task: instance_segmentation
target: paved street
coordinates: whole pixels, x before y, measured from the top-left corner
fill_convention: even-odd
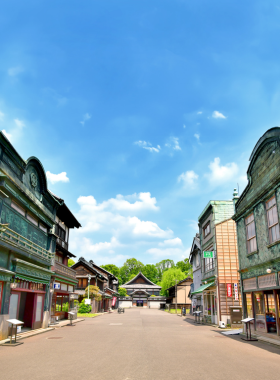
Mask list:
[[[207,326],[198,326],[179,317],[158,310],[144,309],[127,309],[123,315],[115,313],[85,320],[74,327],[65,327],[23,340],[24,344],[14,348],[0,347],[0,358],[1,378],[7,380],[22,379],[83,379],[144,380],[171,379],[175,380],[186,379],[224,379],[228,380],[269,378],[270,380],[279,379],[280,365],[280,349],[263,343],[255,342],[250,344],[241,341],[239,337],[232,338],[221,336],[218,329]]]

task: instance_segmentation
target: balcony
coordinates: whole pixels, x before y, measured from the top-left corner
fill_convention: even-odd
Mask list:
[[[61,238],[57,237],[56,242],[56,243],[66,250],[68,250],[68,243],[67,243],[63,240]]]
[[[15,247],[42,259],[44,259],[50,262],[50,263],[53,262],[54,258],[54,253],[51,252],[34,243],[28,239],[17,233],[9,228],[8,228],[6,224],[1,224],[0,222],[0,240],[1,240]]]
[[[55,260],[55,264],[53,269],[55,273],[63,275],[76,280],[76,271],[63,264],[56,261]]]

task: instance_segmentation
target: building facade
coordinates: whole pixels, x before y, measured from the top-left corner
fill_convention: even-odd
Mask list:
[[[121,286],[121,287],[126,289],[128,296],[126,297],[119,297],[119,307],[125,307],[123,308],[134,307],[155,308],[157,309],[164,308],[166,303],[166,298],[161,296],[160,295],[161,287],[155,284],[144,276],[140,271],[134,278]]]
[[[231,323],[231,309],[239,307],[241,303],[238,267],[238,256],[236,230],[235,223],[232,218],[234,211],[234,201],[210,201],[205,208],[199,217],[199,228],[202,258],[201,275],[202,286],[192,292],[192,296],[201,294],[203,301],[203,318],[206,323],[218,324],[221,321],[226,324]]]
[[[255,318],[251,323],[253,331],[258,335],[265,335],[279,340],[280,334],[279,307],[280,303],[280,242],[279,221],[280,199],[280,128],[276,127],[269,130],[260,138],[252,152],[247,173],[248,184],[235,205],[235,218],[237,228],[240,274],[242,289],[243,311],[245,317]]]
[[[91,260],[87,261],[82,257],[80,257],[77,263],[70,267],[76,271],[76,277],[78,281],[77,289],[76,293],[80,294],[80,301],[86,296],[85,289],[90,285],[97,286],[99,289],[99,293],[101,296],[101,301],[92,300],[92,312],[96,312],[107,311],[112,307],[114,297],[117,297],[118,283],[118,279],[114,275],[102,268],[98,266]]]
[[[194,311],[203,311],[203,304],[202,293],[195,293],[202,285],[202,271],[201,269],[202,265],[202,261],[200,241],[200,236],[198,232],[193,240],[189,258],[189,261],[192,266],[193,270],[193,283],[191,286],[191,292],[190,296],[191,300],[191,307],[190,311],[191,315]]]
[[[177,308],[186,308],[186,310],[190,310],[191,308],[191,301],[190,294],[191,286],[193,283],[193,279],[190,277],[188,277],[183,280],[179,281],[178,284],[167,289],[169,295],[167,298],[166,302],[170,307],[171,308],[176,308],[176,304],[177,304]]]
[[[68,259],[77,257],[69,251],[69,234],[71,229],[81,227],[80,224],[64,202],[64,200],[54,195],[54,197],[58,200],[60,204],[57,210],[55,221],[56,249],[54,264],[51,268],[53,272],[50,291],[51,293],[51,318],[52,322],[55,320],[68,319],[68,312],[76,312],[76,308],[74,306],[74,301],[78,299],[78,295],[74,291],[78,283],[76,276],[76,271],[73,269],[68,267]]]
[[[56,211],[59,206],[57,199],[48,191],[45,171],[40,161],[35,157],[31,157],[26,161],[22,159],[1,131],[0,136],[0,210],[1,214],[0,231],[0,340],[7,338],[9,331],[7,319],[14,318],[24,321],[24,329],[34,329],[48,326],[50,314],[50,303],[49,292],[52,273],[51,268],[54,262],[54,257],[56,241],[54,230]]]

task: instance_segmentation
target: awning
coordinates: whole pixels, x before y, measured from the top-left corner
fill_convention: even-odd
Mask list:
[[[16,274],[15,277],[19,279],[35,283],[39,283],[47,285],[49,284],[49,281],[41,279],[35,279],[35,278],[22,275]]]
[[[203,292],[203,291],[212,286],[216,283],[215,282],[211,282],[211,283],[206,284],[200,287],[195,291],[191,293],[192,295],[195,294]]]

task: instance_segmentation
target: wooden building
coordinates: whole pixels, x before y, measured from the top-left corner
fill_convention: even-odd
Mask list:
[[[161,287],[155,284],[144,276],[140,271],[134,278],[121,286],[121,287],[126,289],[128,296],[126,297],[119,297],[119,306],[125,308],[129,307],[160,308],[164,308],[166,301],[165,297],[160,296]]]
[[[77,311],[74,307],[74,299],[78,300],[78,295],[74,291],[78,283],[76,276],[76,271],[73,269],[68,267],[68,259],[77,257],[69,251],[69,234],[71,229],[81,227],[80,224],[64,202],[64,200],[53,194],[55,198],[59,201],[60,205],[57,210],[55,222],[56,249],[54,265],[51,268],[54,273],[52,277],[50,293],[51,291],[51,317],[52,321],[56,320],[67,319],[69,311]]]
[[[235,205],[235,214],[233,218],[236,222],[237,228],[240,274],[241,278],[243,307],[244,317],[253,317],[252,326],[253,332],[257,335],[276,339],[280,339],[280,322],[279,318],[280,296],[280,234],[279,229],[280,193],[280,128],[276,127],[269,130],[261,137],[254,148],[250,157],[250,163],[247,171],[248,183]]]
[[[7,319],[15,318],[24,322],[23,329],[35,329],[49,326],[49,290],[52,273],[51,268],[54,262],[56,239],[53,228],[55,221],[56,211],[59,206],[59,202],[49,191],[47,187],[47,181],[44,169],[38,158],[32,157],[24,161],[5,136],[0,131],[0,209],[1,213],[0,232],[0,340],[7,338],[9,331]]]
[[[169,295],[166,300],[166,304],[171,306],[170,307],[170,308],[174,309],[177,302],[177,308],[181,308],[185,307],[187,311],[191,309],[191,298],[189,297],[191,286],[192,282],[193,284],[193,279],[190,277],[188,277],[183,280],[179,281],[178,284],[167,289],[166,289],[169,293]]]
[[[193,270],[193,283],[191,286],[191,292],[190,296],[192,305],[190,311],[191,315],[195,311],[203,311],[203,304],[202,293],[193,293],[202,286],[202,258],[201,252],[200,237],[199,232],[194,237],[189,257],[189,261],[192,266]]]
[[[77,263],[70,267],[76,271],[76,277],[78,281],[77,289],[76,293],[79,293],[80,297],[80,301],[84,298],[85,294],[85,290],[89,285],[93,285],[99,287],[99,292],[101,296],[101,301],[92,300],[92,312],[96,312],[107,311],[112,307],[112,303],[113,297],[117,297],[118,283],[118,279],[114,275],[102,268],[97,265],[91,260],[87,261],[82,257],[80,257]],[[90,281],[88,280],[90,275]]]
[[[232,218],[234,211],[234,201],[210,201],[205,208],[199,217],[199,226],[201,247],[202,259],[202,276],[201,278],[202,286],[192,292],[192,295],[201,294],[203,301],[203,317],[205,322],[217,324],[221,321],[226,324],[231,323],[231,308],[241,306],[238,266],[238,258],[236,228],[235,223]],[[237,197],[236,192],[233,197]]]

